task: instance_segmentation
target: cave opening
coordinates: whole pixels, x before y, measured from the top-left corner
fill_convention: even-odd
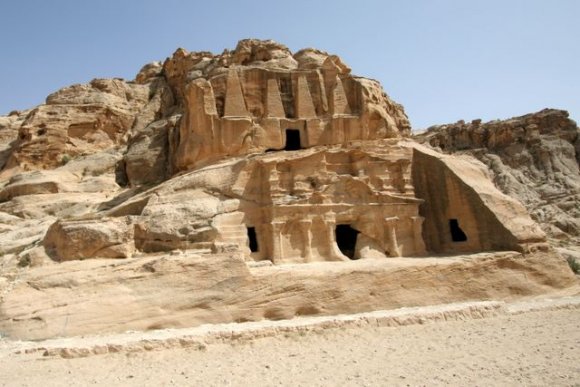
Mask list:
[[[249,247],[251,252],[258,252],[259,248],[258,243],[255,227],[247,227],[247,234],[249,242]]]
[[[353,228],[348,224],[338,224],[335,231],[337,245],[342,253],[350,259],[354,261],[356,243],[359,231]]]
[[[297,129],[288,129],[285,131],[286,135],[286,144],[284,150],[289,151],[293,151],[302,149],[301,146],[300,135],[300,131]]]
[[[467,236],[463,230],[460,227],[457,219],[449,219],[449,227],[451,235],[451,238],[453,242],[462,242],[467,241]]]

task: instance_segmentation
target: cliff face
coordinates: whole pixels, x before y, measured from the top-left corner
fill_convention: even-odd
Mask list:
[[[97,79],[88,84],[66,87],[48,96],[45,105],[0,118],[0,209],[5,219],[2,254],[19,254],[42,240],[49,224],[53,223],[46,246],[61,259],[107,256],[129,256],[137,249],[167,251],[189,245],[192,241],[212,243],[215,238],[224,239],[213,225],[203,232],[195,226],[176,225],[146,205],[147,221],[126,220],[125,225],[103,221],[77,234],[78,227],[54,222],[64,218],[99,217],[147,188],[171,179],[177,174],[229,159],[253,154],[286,150],[297,151],[320,146],[403,137],[410,133],[409,123],[402,107],[388,98],[377,81],[353,76],[350,69],[338,57],[316,49],[305,49],[293,54],[284,46],[274,41],[241,40],[235,49],[218,55],[205,52],[188,52],[180,48],[163,63],[155,62],[144,66],[133,81]],[[328,162],[330,171],[340,164],[339,176],[357,168],[376,183],[361,182],[367,190],[397,191],[410,164],[409,156],[379,161],[366,161],[384,164],[386,174],[374,170],[362,171],[365,157],[372,160],[373,155],[351,155],[347,152],[345,157],[332,156]],[[251,166],[241,180],[255,188],[248,187],[239,195],[244,202],[250,202],[250,189],[267,190],[269,178],[261,166]],[[285,195],[292,198],[303,175],[298,169],[280,165],[270,172],[284,177],[280,183],[288,188]],[[217,213],[196,214],[196,206],[188,219],[179,218],[179,222],[199,218],[202,224]],[[134,247],[114,248],[119,231],[123,229],[121,240]],[[248,218],[262,219],[261,210],[247,210],[258,214]],[[238,170],[224,173],[235,180]],[[244,245],[247,238],[244,234],[236,239]],[[410,220],[399,227],[411,230]],[[170,194],[164,201],[174,205]],[[213,191],[220,191],[221,187],[209,187]],[[135,209],[131,215],[142,215]],[[414,251],[410,244],[405,251]]]
[[[578,235],[578,128],[560,111],[548,111],[503,122],[462,124],[433,128],[416,139],[431,146],[421,145],[409,138],[410,127],[402,106],[389,99],[377,81],[354,76],[339,57],[311,48],[292,54],[285,46],[271,41],[242,40],[235,49],[218,55],[179,49],[163,63],[146,64],[133,81],[101,79],[57,91],[41,106],[0,118],[0,333],[22,338],[186,326],[207,323],[287,318],[305,314],[331,314],[482,298],[537,294],[572,285],[576,280],[564,261],[547,245],[546,236],[515,197],[520,199],[534,214],[551,236],[571,239]],[[423,258],[429,255],[467,254],[459,257]]]
[[[125,163],[120,172],[126,174],[127,182],[133,186],[161,181],[180,171],[192,169],[225,158],[293,146],[303,148],[319,145],[339,144],[350,141],[400,137],[410,135],[410,125],[402,107],[387,96],[378,82],[352,75],[350,69],[336,56],[314,49],[305,49],[293,54],[284,46],[275,42],[250,39],[239,42],[236,49],[217,55],[206,52],[189,52],[180,48],[163,63],[155,62],[144,66],[133,81],[96,79],[88,84],[66,87],[48,96],[46,103],[28,111],[16,112],[0,120],[0,136],[6,139],[0,149],[0,176],[7,178],[21,171],[56,168],[71,159],[114,149],[123,154]]]
[[[539,112],[505,120],[482,123],[478,120],[468,123],[461,122],[430,127],[426,132],[414,136],[415,140],[425,143],[448,154],[473,156],[487,165],[492,173],[494,183],[502,192],[515,198],[524,204],[534,220],[558,243],[578,245],[580,238],[580,130],[574,121],[569,118],[567,111],[546,109]]]
[[[91,154],[125,145],[132,129],[138,131],[157,114],[158,107],[151,105],[150,94],[159,93],[158,84],[141,85],[120,80],[96,79],[89,84],[83,85],[74,85],[60,90],[48,96],[45,104],[24,112],[15,112],[14,116],[19,118],[6,125],[2,131],[17,131],[19,135],[12,141],[10,155],[2,166],[5,176],[12,172],[20,170],[51,169],[61,165],[71,158]]]
[[[189,53],[179,49],[163,66],[163,71],[185,113],[179,127],[179,139],[174,160],[175,170],[191,169],[228,157],[272,150],[339,144],[350,141],[401,137],[409,134],[410,126],[401,106],[390,100],[377,82],[352,76],[350,69],[336,56],[314,49],[302,50],[293,55],[285,46],[269,41],[244,40],[240,42],[234,51],[228,51],[216,56],[206,53]]]

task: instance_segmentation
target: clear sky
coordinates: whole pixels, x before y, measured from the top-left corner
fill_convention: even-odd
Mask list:
[[[234,48],[238,40],[251,37],[276,40],[285,44],[293,51],[306,47],[314,47],[339,55],[355,74],[380,80],[389,95],[404,106],[415,129],[459,120],[508,118],[549,107],[567,109],[575,120],[580,120],[580,0],[375,0],[300,0],[286,1],[264,0],[235,1],[135,0],[1,0],[0,9],[0,114],[37,105],[51,92],[74,83],[84,83],[98,77],[119,77],[132,80],[142,65],[155,60],[163,60],[181,46],[191,51],[207,50],[218,54],[225,48]]]

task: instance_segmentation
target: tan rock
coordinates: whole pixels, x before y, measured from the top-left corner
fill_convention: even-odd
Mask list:
[[[87,157],[81,157],[64,166],[51,170],[24,172],[12,176],[0,191],[0,203],[20,196],[63,193],[83,193],[116,192],[120,187],[116,184],[115,170],[119,157],[113,154],[102,153]]]
[[[148,83],[152,81],[157,77],[161,77],[163,70],[163,64],[160,62],[151,62],[142,67],[135,79],[136,82],[140,84],[144,84]]]
[[[109,201],[110,197],[108,194],[100,192],[89,193],[85,192],[76,192],[74,193],[65,193],[43,194],[27,195],[16,197],[5,203],[0,203],[0,211],[17,216],[24,219],[33,219],[38,222],[46,218],[52,219],[56,217],[62,218],[86,215],[98,211],[100,206]]]
[[[47,229],[54,220],[54,218],[47,218],[40,220],[23,219],[16,217],[8,218],[8,214],[0,212],[0,257],[10,254],[17,254],[31,247],[41,244]]]
[[[217,61],[212,53],[206,52],[198,52],[190,53],[180,47],[174,54],[163,63],[163,73],[176,98],[179,103],[183,103],[185,87],[190,81],[203,76],[203,73],[214,67]]]
[[[231,156],[243,155],[268,149],[293,148],[296,140],[299,148],[344,143],[348,141],[400,137],[408,135],[410,126],[402,107],[389,99],[377,82],[354,77],[338,57],[312,49],[299,51],[294,58],[286,47],[270,41],[242,40],[233,52],[226,51],[222,55],[214,56],[207,53],[188,53],[180,48],[164,65],[168,80],[184,110],[184,118],[181,123],[175,170],[189,170]]]
[[[184,192],[173,193],[165,192],[161,195],[154,195],[149,198],[141,213],[141,217],[136,219],[135,238],[135,244],[138,250],[145,252],[168,251],[180,249],[209,248],[215,237],[215,231],[211,226],[211,220],[218,212],[220,205],[219,199],[200,190],[193,190]],[[83,240],[78,242],[83,245]]]
[[[352,70],[346,65],[342,61],[338,56],[329,54],[330,53],[313,48],[306,48],[298,51],[292,57],[296,62],[298,69],[305,70],[311,70],[323,67],[328,70],[333,69],[339,74],[348,74]],[[262,41],[252,40],[253,44],[262,45]],[[284,51],[286,55],[290,54],[289,50],[284,47]],[[286,69],[294,69],[297,67],[291,66],[287,66]],[[284,54],[279,56],[284,57]]]
[[[59,261],[89,258],[97,256],[105,258],[127,258],[131,256],[134,250],[133,235],[133,226],[129,219],[117,218],[103,219],[97,221],[90,220],[66,221],[60,221],[53,224],[48,230],[43,243],[48,253]]]
[[[125,169],[129,183],[134,186],[156,183],[163,181],[169,176],[171,170],[170,166],[171,164],[169,144],[169,137],[179,118],[174,116],[174,117],[153,122],[152,124],[141,130],[131,137],[124,159]]]
[[[471,158],[449,157],[414,143],[390,141],[360,144],[357,148],[349,149],[334,147],[253,156],[251,160],[229,160],[176,177],[110,211],[108,215],[119,216],[133,215],[136,224],[135,243],[137,250],[147,252],[197,248],[206,249],[217,243],[233,246],[252,260],[270,260],[276,264],[424,255],[428,251],[444,253],[508,250],[526,251],[547,248],[544,232],[528,216],[524,207],[495,188],[484,165]],[[78,240],[79,245],[91,242]]]
[[[165,79],[161,77],[150,79],[148,85],[150,98],[135,117],[135,120],[131,128],[131,134],[137,134],[142,130],[152,123],[170,114],[174,105],[174,97]]]
[[[572,233],[578,201],[577,127],[560,112],[547,111],[501,123],[461,122],[450,127],[435,129],[418,138],[447,150],[470,149],[467,155],[447,155],[409,140],[410,126],[403,109],[386,95],[377,81],[356,77],[338,57],[312,48],[293,53],[277,42],[248,39],[219,55],[180,49],[162,64],[145,65],[134,81],[98,80],[65,88],[48,97],[46,105],[0,118],[0,188],[0,332],[11,337],[31,339],[104,332],[189,326],[210,323],[290,318],[304,314],[321,315],[469,300],[531,296],[570,286],[577,281],[563,258],[552,251],[544,234],[522,205],[503,193],[520,196],[537,220],[550,219],[550,232],[559,227],[563,238]],[[531,206],[537,198],[554,201],[566,217],[553,217],[553,206]],[[529,182],[539,187],[534,190],[525,187]]]
[[[273,69],[291,70],[296,68],[297,64],[290,51],[287,47],[272,40],[245,39],[238,42],[237,46],[233,52],[225,52],[222,60],[227,64],[232,64],[262,67]]]
[[[18,130],[29,111],[21,112],[16,111],[7,116],[0,116],[0,182],[2,179],[2,172],[1,172],[10,156],[13,151],[18,139]]]
[[[65,163],[71,158],[81,155],[91,154],[116,147],[124,143],[141,110],[150,111],[161,108],[162,103],[157,101],[167,97],[158,96],[161,92],[155,93],[150,104],[149,96],[151,85],[131,84],[121,80],[96,79],[86,85],[75,85],[62,89],[47,97],[46,104],[39,106],[28,113],[18,128],[18,141],[12,148],[4,169],[14,168],[31,169],[54,168]],[[146,120],[153,120],[157,112],[148,113]]]
[[[313,315],[329,315],[474,300],[510,300],[516,295],[532,296],[576,284],[575,276],[555,254],[538,253],[524,256],[516,253],[484,254],[469,257],[381,260],[363,260],[355,262],[331,262],[285,267],[278,266],[249,268],[242,258],[229,255],[201,256],[189,253],[184,255],[158,256],[127,260],[76,261],[29,269],[22,273],[18,282],[8,281],[0,310],[0,332],[12,339],[42,339],[67,336],[155,329],[188,327],[212,323],[289,319],[296,316]]]
[[[493,121],[482,124],[480,119],[469,124],[459,123],[432,127],[424,133],[417,135],[416,139],[452,154],[469,154],[477,158],[489,167],[492,173],[494,183],[503,192],[522,202],[530,212],[533,219],[538,222],[551,237],[573,245],[580,243],[580,174],[579,170],[580,150],[580,131],[575,122],[568,118],[568,113],[560,110],[546,109],[539,112],[502,121]]]
[[[425,219],[425,227],[423,233],[428,250],[438,252],[496,250],[512,250],[527,251],[538,248],[547,249],[546,235],[530,217],[522,204],[500,192],[492,183],[487,168],[476,160],[469,157],[452,157],[443,155],[416,144],[412,144],[414,151],[413,160],[413,182],[418,196],[425,200],[420,211]]]

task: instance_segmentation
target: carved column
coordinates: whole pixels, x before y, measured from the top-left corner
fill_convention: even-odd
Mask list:
[[[386,233],[387,233],[386,237],[388,249],[391,257],[401,257],[401,253],[400,249],[398,245],[396,233],[396,224],[400,219],[397,217],[384,217],[385,225]]]
[[[312,222],[310,219],[305,219],[299,221],[300,228],[302,233],[302,238],[304,246],[303,251],[303,257],[305,262],[312,262],[312,251],[311,247],[312,243],[312,234],[311,230]]]
[[[335,212],[330,211],[324,215],[324,221],[327,234],[327,238],[329,245],[329,260],[334,261],[348,261],[349,259],[342,253],[338,247],[335,236],[336,222]]]
[[[269,188],[269,194],[265,199],[270,199],[274,201],[280,197],[283,196],[281,186],[280,188],[279,174],[276,163],[269,164],[265,164],[263,168],[264,168],[264,176],[267,176],[268,180]]]
[[[271,255],[271,259],[274,264],[279,263],[283,257],[282,245],[281,236],[281,231],[284,224],[283,222],[271,222],[271,238],[272,242],[271,244],[272,248]]]
[[[333,143],[338,144],[346,143],[347,141],[344,124],[345,123],[341,120],[334,120],[332,129],[334,130],[330,133],[332,133],[332,137]]]
[[[400,192],[405,192],[405,181],[401,167],[401,163],[397,161],[397,163],[392,165],[389,169],[389,171],[391,179],[391,183],[392,187],[396,189]]]
[[[424,217],[418,216],[411,217],[413,222],[414,244],[415,250],[415,254],[422,255],[426,253],[425,244],[422,237],[422,225],[425,219]]]

